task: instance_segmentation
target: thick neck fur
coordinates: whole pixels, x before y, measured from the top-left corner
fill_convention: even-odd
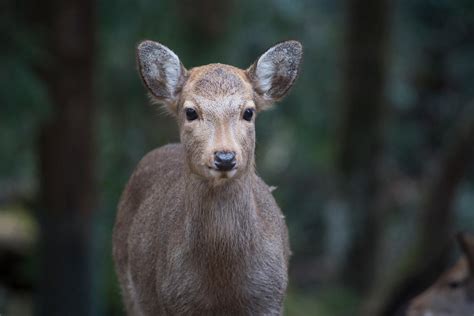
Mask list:
[[[185,191],[190,193],[185,200],[186,217],[185,222],[186,237],[195,266],[199,267],[202,273],[207,274],[211,277],[220,276],[223,280],[213,280],[219,282],[231,282],[232,276],[239,277],[235,268],[244,269],[249,263],[249,254],[255,251],[258,232],[258,225],[257,210],[252,190],[255,173],[251,172],[236,179],[230,179],[218,185],[193,175],[188,176]]]

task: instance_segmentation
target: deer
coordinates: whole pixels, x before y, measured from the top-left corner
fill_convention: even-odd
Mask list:
[[[218,63],[186,69],[173,51],[158,42],[146,40],[137,45],[136,55],[140,76],[152,99],[162,105],[177,120],[180,143],[167,145],[151,151],[142,158],[126,185],[119,202],[113,234],[113,258],[127,315],[281,315],[288,281],[288,268],[290,253],[288,232],[284,217],[272,194],[272,189],[256,174],[254,153],[256,140],[255,125],[256,116],[287,95],[297,77],[302,57],[302,44],[293,40],[281,42],[268,49],[246,70]]]
[[[422,293],[413,299],[409,304],[407,311],[407,316],[474,316],[474,236],[466,233],[460,233],[457,238],[463,254],[452,267],[443,273],[435,283]]]

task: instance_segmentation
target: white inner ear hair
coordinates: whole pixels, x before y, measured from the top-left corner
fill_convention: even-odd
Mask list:
[[[154,43],[154,49],[146,50],[142,54],[143,61],[149,66],[142,69],[147,73],[146,76],[148,80],[157,80],[165,84],[166,88],[171,96],[174,98],[181,74],[181,65],[178,56],[172,51],[166,47],[157,43]]]
[[[255,73],[258,87],[264,96],[271,99],[273,92],[270,91],[275,88],[283,89],[287,89],[296,77],[298,65],[301,58],[301,47],[299,43],[283,42],[271,48],[262,55],[257,62]],[[274,87],[275,83],[275,78],[280,78],[278,83],[281,87]]]
[[[164,62],[163,66],[166,78],[166,85],[169,90],[174,97],[176,92],[179,81],[181,75],[181,66],[180,61],[177,55],[172,51],[164,46],[166,50],[168,55],[168,59]]]
[[[272,86],[273,77],[276,71],[275,66],[276,66],[272,59],[273,55],[274,55],[275,47],[272,47],[260,57],[257,63],[255,72],[258,86],[258,89],[264,93],[264,94],[270,90]]]

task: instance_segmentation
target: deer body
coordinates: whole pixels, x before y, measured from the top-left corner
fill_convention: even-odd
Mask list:
[[[152,151],[143,158],[126,186],[120,202],[113,237],[114,260],[126,307],[129,315],[280,315],[287,284],[289,249],[288,236],[284,218],[273,197],[270,188],[254,173],[255,132],[253,123],[254,113],[268,105],[269,98],[277,99],[276,93],[280,91],[271,78],[266,78],[267,89],[273,87],[276,91],[268,95],[252,78],[259,75],[255,65],[246,71],[226,65],[214,64],[186,70],[166,47],[154,42],[146,42],[139,46],[138,59],[143,80],[154,96],[163,103],[177,116],[182,144],[168,145]],[[287,42],[285,49],[296,49],[298,60],[292,67],[299,63],[301,48],[298,42]],[[152,78],[159,78],[161,82],[152,82]]]

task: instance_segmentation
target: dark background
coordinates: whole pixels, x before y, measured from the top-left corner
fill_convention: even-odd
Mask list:
[[[474,2],[470,0],[276,0],[133,1],[89,0],[7,0],[0,3],[0,315],[123,315],[123,310],[111,259],[111,232],[119,196],[134,167],[145,153],[160,145],[178,140],[175,122],[150,103],[136,71],[134,49],[141,39],[157,40],[176,52],[187,68],[216,61],[246,68],[266,49],[280,40],[297,39],[305,45],[301,74],[289,96],[274,109],[259,116],[257,124],[257,170],[267,183],[279,187],[273,194],[286,215],[293,249],[286,315],[391,315],[431,282],[458,254],[453,237],[457,230],[474,230]]]

